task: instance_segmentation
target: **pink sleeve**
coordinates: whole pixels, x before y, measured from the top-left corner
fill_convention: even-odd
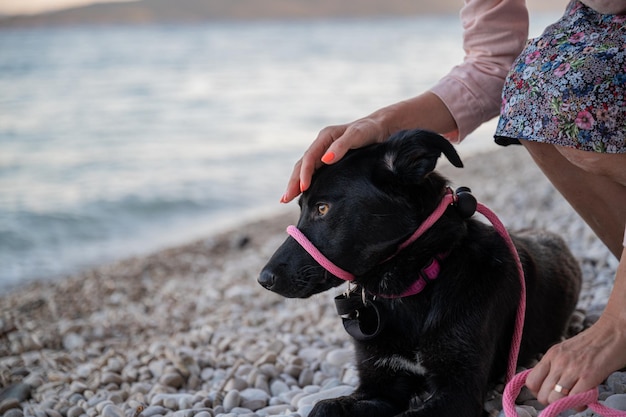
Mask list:
[[[461,19],[463,26],[463,46],[466,54],[463,63],[455,67],[430,90],[441,99],[448,108],[456,122],[458,130],[445,135],[453,142],[459,142],[484,122],[499,114],[501,99],[501,93],[505,78],[513,62],[525,45],[528,35],[528,12],[525,5],[525,0],[465,0],[465,5],[461,11]]]

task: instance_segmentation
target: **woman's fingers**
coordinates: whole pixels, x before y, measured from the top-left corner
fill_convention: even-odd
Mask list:
[[[295,165],[289,180],[285,194],[281,197],[281,202],[287,203],[309,188],[314,172],[324,164],[332,164],[342,159],[350,149],[356,149],[384,139],[378,124],[368,119],[361,119],[350,124],[344,125],[330,126],[322,129],[316,138],[301,158]]]
[[[626,346],[622,322],[609,317],[605,313],[593,326],[581,333],[550,348],[529,374],[526,383],[528,387],[536,396],[539,401],[545,404],[552,403],[566,396],[581,393],[596,387],[613,371],[623,366],[626,362]]]

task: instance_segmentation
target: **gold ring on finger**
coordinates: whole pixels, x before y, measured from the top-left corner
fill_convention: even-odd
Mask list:
[[[562,394],[566,396],[569,395],[570,391],[570,389],[566,388],[559,384],[556,384],[553,390],[558,393]]]

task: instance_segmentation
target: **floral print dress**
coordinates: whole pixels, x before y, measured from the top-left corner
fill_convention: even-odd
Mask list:
[[[515,143],[520,139],[556,144],[588,151],[607,153],[626,153],[626,15],[604,15],[596,12],[578,1],[574,0],[569,5],[563,17],[556,23],[548,27],[540,37],[530,40],[525,49],[517,59],[507,77],[503,91],[501,114],[495,136],[497,143],[504,145]]]

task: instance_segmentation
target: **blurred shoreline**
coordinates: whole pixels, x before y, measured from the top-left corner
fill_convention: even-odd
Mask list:
[[[332,19],[378,18],[448,15],[458,15],[461,5],[457,0],[442,0],[435,2],[421,2],[398,0],[345,0],[341,2],[330,0],[324,0],[313,2],[293,0],[243,0],[235,2],[231,0],[214,0],[210,2],[202,0],[178,0],[174,2],[167,0],[143,0],[141,1],[104,2],[39,13],[28,13],[5,16],[0,15],[0,28],[21,28],[75,26],[176,24],[194,24],[206,22],[230,21]],[[560,12],[565,8],[566,0],[529,0],[527,7],[531,13]]]

